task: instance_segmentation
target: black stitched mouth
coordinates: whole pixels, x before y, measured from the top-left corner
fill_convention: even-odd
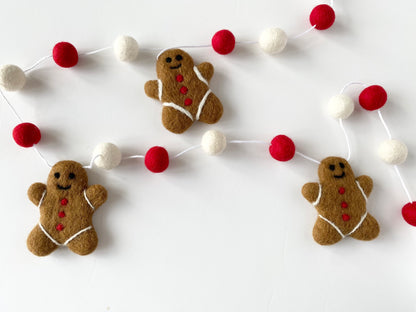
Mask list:
[[[58,184],[57,187],[58,189],[63,190],[67,190],[71,188],[71,185],[64,187]]]
[[[343,172],[342,175],[334,175],[335,178],[339,179],[345,177],[345,172]]]
[[[182,64],[177,65],[179,66],[170,67],[170,69],[176,69],[180,68]]]

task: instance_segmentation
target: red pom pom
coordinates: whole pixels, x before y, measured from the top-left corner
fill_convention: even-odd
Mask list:
[[[76,49],[71,43],[65,42],[59,42],[54,46],[53,51],[53,58],[56,64],[62,67],[67,68],[75,66],[78,62],[78,53]]]
[[[146,168],[152,172],[157,173],[163,172],[164,171],[168,168],[169,164],[169,157],[168,153],[165,148],[158,146],[156,146],[149,149],[145,156],[145,160],[144,160]]]
[[[362,107],[367,110],[371,111],[376,110],[384,106],[387,101],[387,94],[384,88],[378,85],[374,85],[366,88],[362,91],[359,97],[359,102]]]
[[[324,30],[330,28],[333,24],[335,20],[335,13],[331,6],[324,4],[315,7],[312,11],[310,15],[310,22],[312,26],[316,25],[315,28],[319,30]]]
[[[293,158],[295,154],[295,150],[296,150],[294,143],[290,138],[284,135],[277,135],[271,142],[271,144],[269,148],[270,155],[275,159],[279,161],[287,161]]]
[[[31,147],[35,144],[39,143],[39,142],[41,138],[41,133],[38,127],[35,125],[31,123],[22,123],[18,125],[13,129],[13,137],[15,141],[19,146],[26,147]]]
[[[405,205],[402,209],[402,215],[405,221],[411,225],[414,226],[416,226],[416,202],[412,202]]]
[[[228,54],[232,52],[235,46],[235,38],[233,34],[228,30],[221,30],[217,32],[216,32],[212,38],[212,46],[215,51],[220,54],[224,55]]]

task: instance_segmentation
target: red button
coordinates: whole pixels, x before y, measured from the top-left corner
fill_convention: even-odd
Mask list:
[[[342,218],[344,221],[349,221],[350,220],[350,216],[348,214],[344,214],[343,213]]]
[[[184,105],[187,106],[191,105],[193,101],[191,100],[193,99],[187,98],[186,98],[184,102]]]
[[[179,75],[176,76],[176,81],[181,82],[183,82],[184,78],[183,76],[179,74]]]
[[[187,94],[188,90],[188,88],[184,86],[183,85],[180,89],[180,93],[185,94],[183,95]]]
[[[341,205],[342,208],[347,208],[348,206],[349,205],[345,202],[342,202]]]
[[[58,215],[60,218],[64,218],[66,215],[64,211],[60,211],[58,214]]]
[[[64,197],[61,201],[61,205],[65,206],[66,205],[68,204],[68,200],[65,198]]]
[[[344,187],[340,187],[339,190],[339,194],[341,194],[341,195],[345,193],[345,188]]]
[[[64,228],[63,224],[59,223],[56,227],[57,232],[58,231],[62,231]]]

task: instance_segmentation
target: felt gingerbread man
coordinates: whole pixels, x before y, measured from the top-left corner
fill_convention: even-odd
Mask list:
[[[107,191],[103,186],[99,185],[88,186],[88,177],[86,171],[79,163],[72,161],[61,161],[54,165],[50,171],[46,185],[42,183],[35,183],[31,185],[28,191],[28,196],[31,201],[40,208],[40,218],[39,222],[33,229],[29,235],[27,241],[28,249],[34,254],[38,256],[45,256],[51,253],[59,246],[66,246],[74,252],[80,255],[86,255],[94,251],[98,243],[98,238],[92,223],[92,217],[95,210],[105,202],[107,198]]]
[[[345,159],[337,157],[328,157],[321,162],[318,169],[319,183],[308,183],[303,186],[302,191],[303,196],[318,210],[318,217],[313,230],[313,236],[316,242],[322,245],[330,245],[336,243],[347,236],[362,240],[371,240],[377,237],[379,233],[379,226],[375,218],[367,212],[366,205],[368,196],[370,195],[373,185],[373,180],[369,177],[364,175],[356,178],[349,164]]]
[[[209,82],[213,75],[214,71],[212,64],[206,62],[196,66],[189,54],[179,49],[171,49],[163,52],[158,58],[156,66],[158,80],[154,80],[146,82],[145,87],[145,93],[150,97],[158,100],[163,103],[162,116],[162,122],[166,129],[177,134],[185,132],[196,120],[210,124],[216,123],[221,118],[223,111],[223,107],[220,101],[209,88]]]

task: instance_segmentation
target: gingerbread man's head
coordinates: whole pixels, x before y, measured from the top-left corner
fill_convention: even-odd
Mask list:
[[[163,52],[158,58],[157,62],[156,67],[158,78],[162,80],[167,79],[175,78],[178,74],[185,75],[189,71],[193,71],[194,64],[193,60],[189,54],[184,51],[180,49],[170,49]]]
[[[66,194],[74,192],[77,193],[83,192],[88,186],[88,177],[86,172],[82,165],[76,162],[72,161],[60,161],[53,166],[49,174],[47,182],[47,187],[49,192],[55,192],[62,193],[66,192]]]
[[[318,169],[318,173],[319,179],[321,183],[325,182],[339,184],[337,183],[353,182],[355,181],[355,177],[351,167],[348,162],[348,161],[342,158],[338,157],[328,157],[322,160]]]

